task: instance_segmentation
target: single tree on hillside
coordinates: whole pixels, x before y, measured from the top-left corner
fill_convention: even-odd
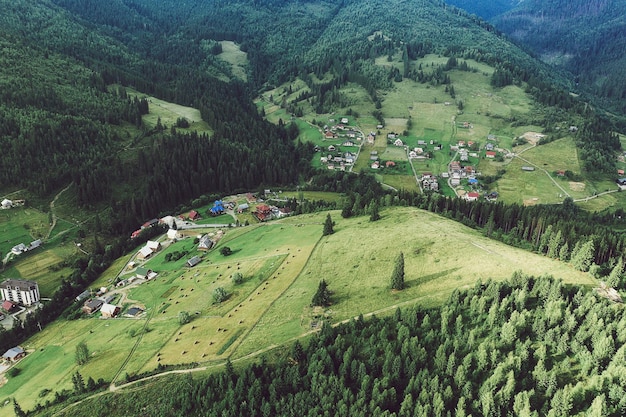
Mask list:
[[[312,306],[326,306],[330,305],[330,292],[328,288],[328,285],[324,279],[322,279],[319,284],[318,288],[312,300]]]
[[[334,233],[334,224],[331,218],[330,213],[328,213],[324,224],[323,235],[324,236],[330,235]]]
[[[85,342],[81,342],[76,346],[75,351],[75,356],[76,362],[78,365],[82,365],[86,363],[88,361],[89,357],[89,351],[87,346]]]
[[[370,221],[376,221],[380,219],[381,218],[379,204],[376,198],[371,203],[369,210],[370,216]]]
[[[405,276],[404,267],[404,257],[401,251],[396,259],[393,272],[391,278],[391,288],[396,290],[400,290],[404,289],[404,274]]]
[[[228,299],[229,295],[225,289],[221,287],[217,287],[213,292],[213,298],[214,302],[218,304]]]

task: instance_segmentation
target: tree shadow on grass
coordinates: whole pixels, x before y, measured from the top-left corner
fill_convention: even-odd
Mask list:
[[[444,277],[453,273],[461,269],[460,267],[456,267],[431,274],[418,277],[409,281],[405,281],[405,288],[407,288],[421,285],[440,278]]]

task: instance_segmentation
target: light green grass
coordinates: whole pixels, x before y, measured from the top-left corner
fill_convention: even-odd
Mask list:
[[[148,99],[149,106],[149,114],[142,116],[143,123],[150,127],[155,127],[160,119],[162,125],[169,128],[175,125],[178,118],[186,118],[189,122],[191,127],[184,129],[178,129],[181,131],[196,131],[202,133],[213,134],[212,129],[202,118],[199,110],[197,109],[166,101],[143,93],[128,87],[125,87],[129,96]]]
[[[221,59],[231,64],[231,70],[234,76],[244,81],[247,81],[246,67],[248,63],[247,57],[247,53],[242,51],[238,45],[231,41],[221,41],[222,51],[218,56]]]
[[[333,305],[322,313],[334,324],[362,313],[388,314],[403,303],[433,306],[442,303],[453,289],[473,285],[477,279],[506,279],[517,269],[536,276],[547,273],[573,284],[594,285],[591,276],[574,271],[567,265],[486,239],[480,233],[433,214],[412,208],[393,208],[382,211],[382,220],[371,223],[366,216],[344,220],[336,210],[330,213],[336,222],[334,235],[321,237],[325,212],[292,217],[270,223],[227,230],[217,249],[205,254],[203,262],[194,268],[171,266],[159,259],[168,249],[164,250],[145,265],[156,270],[163,269],[155,280],[127,289],[125,306],[139,305],[147,309],[144,318],[103,320],[96,318],[57,322],[26,342],[25,347],[36,351],[20,364],[24,372],[0,389],[0,399],[14,395],[25,408],[33,407],[41,389],[71,388],[71,374],[77,370],[86,377],[110,379],[120,371],[120,377],[152,370],[159,364],[168,365],[197,363],[206,364],[227,358],[238,358],[267,347],[279,344],[308,332],[316,313],[308,306],[320,279],[327,279],[333,292]],[[392,293],[388,287],[393,261],[401,249],[405,253],[407,290]],[[74,363],[75,346],[83,340],[92,353],[89,363],[79,368]],[[220,285],[232,295],[223,304],[212,304],[211,293]],[[108,280],[128,262],[128,256],[116,263],[100,280]],[[182,311],[190,312],[192,321],[181,326],[177,315]],[[172,246],[179,249],[193,248],[193,239],[187,239]],[[236,286],[232,283],[231,274],[241,272],[245,282]],[[219,254],[219,248],[226,245],[233,249],[233,255],[226,257]]]
[[[477,232],[428,212],[410,208],[396,208],[382,211],[382,220],[372,223],[365,217],[338,220],[334,235],[321,239],[299,277],[265,314],[234,356],[249,354],[269,339],[277,345],[309,331],[313,313],[309,305],[320,279],[326,279],[333,294],[333,305],[326,310],[333,324],[361,314],[393,312],[396,306],[405,303],[418,303],[428,306],[440,305],[453,289],[471,286],[478,280],[507,279],[516,269],[535,275],[551,274],[569,283],[590,286],[595,282],[590,276],[573,270],[568,265],[487,239]],[[407,290],[396,292],[389,290],[391,272],[395,258],[400,251],[404,251]]]

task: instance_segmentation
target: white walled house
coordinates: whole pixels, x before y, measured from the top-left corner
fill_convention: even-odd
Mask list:
[[[40,299],[40,294],[38,284],[32,281],[9,279],[0,284],[0,293],[2,300],[11,301],[25,306],[29,306],[38,303]]]

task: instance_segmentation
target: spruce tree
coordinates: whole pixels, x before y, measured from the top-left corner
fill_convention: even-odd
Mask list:
[[[615,288],[621,287],[622,277],[624,266],[622,258],[620,258],[616,264],[607,278],[606,282],[608,286]]]
[[[328,285],[324,279],[322,279],[319,284],[318,288],[312,300],[312,306],[326,306],[330,305],[330,292],[328,289]]]
[[[324,236],[330,235],[334,233],[334,225],[330,215],[330,213],[328,213],[324,224],[323,235]]]
[[[380,219],[381,217],[379,211],[380,211],[378,202],[375,198],[371,203],[370,208],[370,221],[376,221]]]
[[[391,278],[391,288],[396,290],[400,290],[404,289],[404,274],[405,276],[404,267],[404,257],[401,251],[396,259],[394,269]]]

